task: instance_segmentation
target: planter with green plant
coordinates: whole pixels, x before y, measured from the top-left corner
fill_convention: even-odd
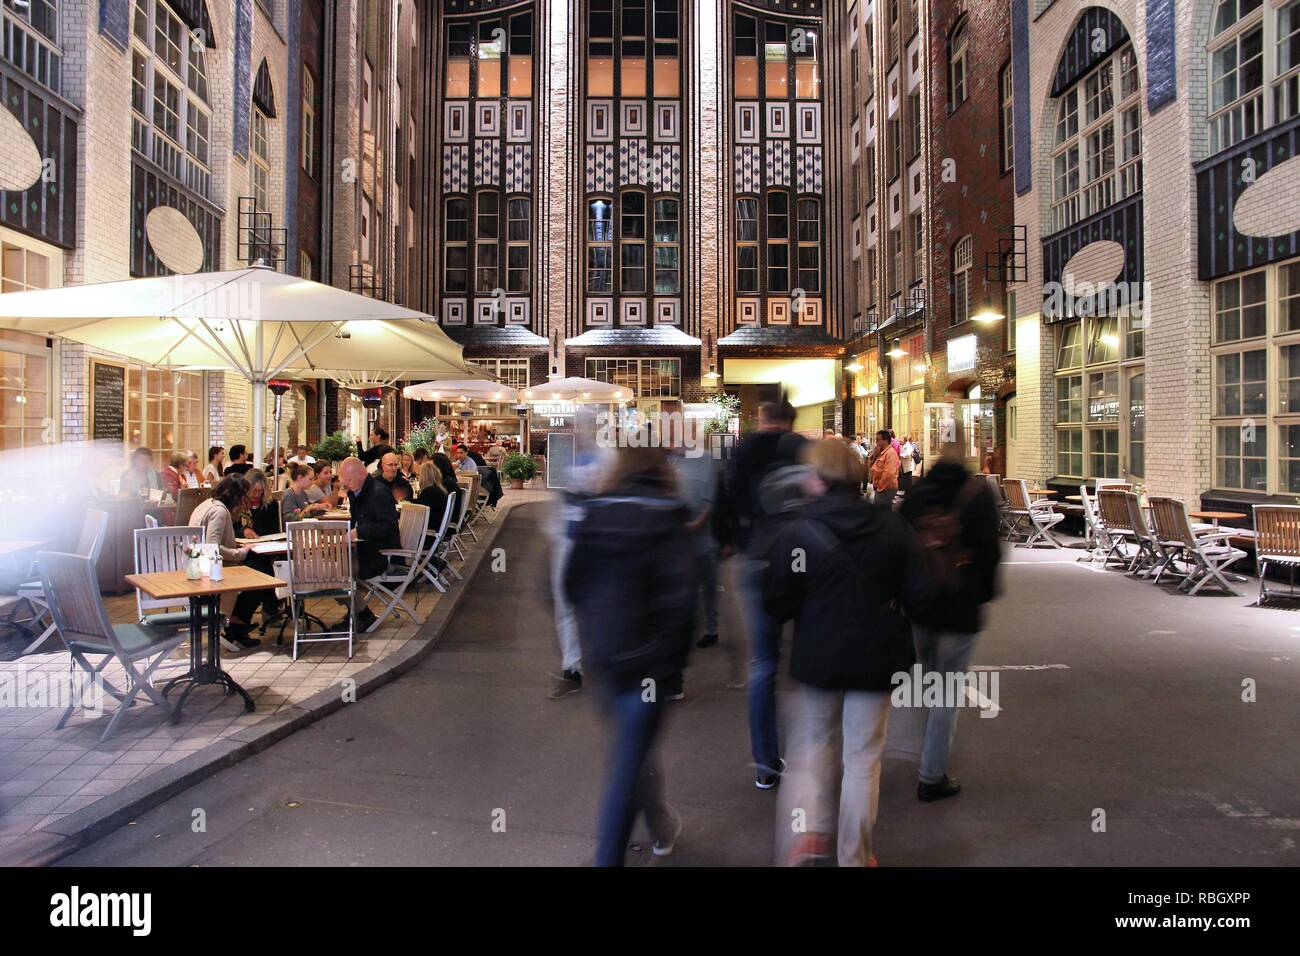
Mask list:
[[[502,464],[502,473],[510,482],[510,486],[515,489],[522,489],[525,482],[535,477],[537,473],[537,466],[531,457],[517,452],[513,452],[506,456]]]
[[[342,430],[324,437],[312,450],[313,457],[320,461],[326,461],[336,463],[356,454],[356,446]]]

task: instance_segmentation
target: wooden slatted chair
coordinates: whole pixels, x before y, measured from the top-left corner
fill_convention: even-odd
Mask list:
[[[42,630],[20,654],[24,655],[33,653],[52,636],[56,630],[41,581],[37,579],[21,583],[15,591],[20,603],[27,602],[33,616],[23,625],[31,632]],[[85,513],[82,529],[73,553],[77,555],[90,558],[93,563],[98,561],[106,537],[109,515],[104,511],[89,509]],[[32,567],[30,573],[39,575],[39,565]]]
[[[211,497],[212,487],[186,488],[179,489],[177,500],[175,524],[179,526],[187,525],[195,509],[200,504]]]
[[[1103,559],[1103,565],[1118,557],[1121,565],[1128,569],[1136,558],[1139,547],[1137,534],[1131,526],[1128,504],[1124,497],[1127,491],[1112,486],[1101,489],[1097,494],[1098,521],[1107,542],[1107,547]],[[1132,553],[1125,549],[1132,546]]]
[[[1295,570],[1300,564],[1300,506],[1255,504],[1253,508],[1256,537],[1256,556],[1259,590],[1256,606],[1264,604],[1270,595],[1286,595],[1293,598],[1297,595],[1295,588]],[[1290,569],[1290,591],[1268,590],[1265,584],[1268,565],[1284,565]]]
[[[170,714],[173,708],[152,684],[152,674],[184,639],[184,635],[161,633],[137,624],[111,624],[99,590],[95,562],[90,557],[53,552],[41,552],[38,557],[42,584],[55,625],[75,664],[83,669],[93,682],[102,682],[104,689],[119,701],[119,706],[101,736],[101,743],[113,734],[138,694],[143,693],[154,703]],[[118,689],[102,673],[114,660],[121,666],[129,682],[125,690]],[[60,730],[83,700],[82,695],[76,693],[55,728]],[[97,665],[92,665],[88,656],[103,657]]]
[[[1022,546],[1033,547],[1040,541],[1045,541],[1058,549],[1064,547],[1050,530],[1064,519],[1064,515],[1056,511],[1053,502],[1047,499],[1033,501],[1028,490],[1028,483],[1023,479],[1005,479],[1003,483],[1010,514],[1015,522],[1013,530],[1027,523],[1030,529]]]
[[[1128,515],[1128,526],[1133,532],[1137,551],[1128,569],[1130,573],[1137,573],[1146,578],[1161,561],[1165,553],[1158,537],[1151,529],[1143,512],[1139,495],[1131,491],[1118,492],[1112,486],[1105,489],[1123,495]]]
[[[1223,573],[1230,565],[1247,556],[1245,551],[1232,547],[1228,540],[1239,533],[1238,529],[1207,529],[1198,534],[1193,528],[1184,506],[1173,510],[1169,517],[1173,525],[1173,535],[1171,539],[1182,544],[1181,554],[1188,567],[1188,573],[1179,586],[1180,591],[1190,587],[1189,594],[1195,595],[1205,584],[1213,582],[1232,594],[1238,593],[1231,585]]]
[[[300,644],[347,640],[349,660],[352,656],[355,631],[355,584],[352,568],[352,553],[349,521],[293,521],[286,524],[288,592],[294,631],[293,660],[297,661]],[[304,602],[309,598],[325,598],[346,597],[348,609],[346,629],[329,630],[326,625],[314,631],[304,626],[310,624],[309,616],[304,613]]]
[[[1181,563],[1187,565],[1183,553],[1185,546],[1181,538],[1178,515],[1185,512],[1185,504],[1181,499],[1153,495],[1148,498],[1153,528],[1161,553],[1161,559],[1156,566],[1153,581],[1158,584],[1167,570],[1180,579],[1185,580],[1190,573],[1190,569],[1186,567],[1180,571],[1177,565]]]

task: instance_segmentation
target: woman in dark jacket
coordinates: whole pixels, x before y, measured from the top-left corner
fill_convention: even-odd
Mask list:
[[[458,502],[452,516],[452,524],[460,520],[460,513],[464,506],[465,496],[461,489],[457,479],[455,469],[450,459],[445,453],[435,452],[429,458],[438,469],[442,482],[443,489],[450,495],[455,495]]]
[[[767,544],[763,587],[765,608],[777,619],[795,621],[790,672],[796,683],[794,715],[778,822],[778,852],[787,864],[804,864],[836,854],[840,866],[870,866],[871,838],[878,802],[880,769],[889,715],[893,675],[909,670],[914,660],[911,633],[901,608],[923,604],[929,598],[929,579],[918,544],[903,520],[889,509],[868,504],[860,495],[863,467],[860,457],[841,441],[828,440],[807,445],[799,457],[809,468],[804,487],[811,499],[799,514],[782,522]],[[832,817],[837,759],[832,747],[840,724],[843,740],[838,825]],[[798,807],[806,812],[806,827],[792,842],[790,820]],[[837,848],[833,852],[831,837],[838,830]]]
[[[584,675],[599,689],[611,730],[610,750],[598,826],[597,866],[621,866],[638,811],[645,813],[656,856],[671,854],[681,827],[680,817],[667,805],[653,747],[661,725],[666,686],[682,671],[693,628],[697,583],[693,577],[686,508],[674,495],[674,477],[666,455],[661,449],[635,448],[622,450],[600,494],[584,501],[571,533],[573,547],[565,575],[565,587],[577,620]]]

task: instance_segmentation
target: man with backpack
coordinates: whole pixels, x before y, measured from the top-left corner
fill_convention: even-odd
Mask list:
[[[982,606],[998,594],[997,566],[1001,558],[996,505],[981,478],[968,472],[962,461],[962,445],[945,444],[939,460],[906,496],[900,512],[916,531],[927,554],[935,596],[933,601],[910,611],[917,657],[925,675],[936,671],[944,676],[943,687],[949,687],[948,675],[967,671],[982,621]],[[947,774],[947,761],[955,730],[958,709],[955,701],[944,701],[948,706],[929,708],[919,771],[918,800],[929,802],[958,794],[962,788],[958,780]]]

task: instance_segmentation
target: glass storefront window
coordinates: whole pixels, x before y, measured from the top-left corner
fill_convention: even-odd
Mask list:
[[[206,442],[203,373],[179,373],[133,365],[127,370],[126,433],[128,449],[143,445],[151,449],[157,468],[166,465],[172,451],[196,451],[202,459]]]

